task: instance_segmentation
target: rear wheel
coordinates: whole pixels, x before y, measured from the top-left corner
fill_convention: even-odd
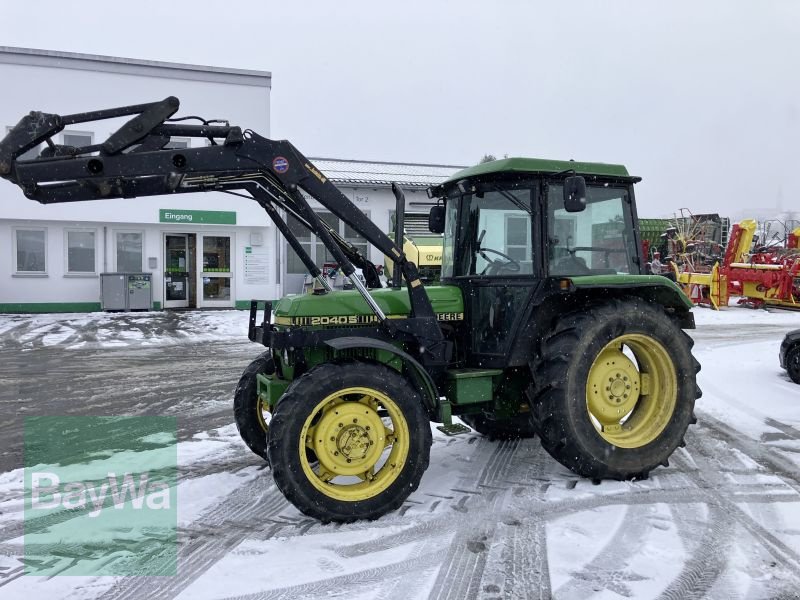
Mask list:
[[[800,384],[800,344],[796,344],[793,348],[790,348],[786,355],[785,362],[787,371],[789,376],[794,383]]]
[[[483,414],[473,414],[469,415],[460,415],[459,418],[469,426],[478,432],[492,439],[502,440],[517,439],[521,439],[534,437],[536,432],[532,423],[527,415],[513,419],[495,420]]]
[[[349,522],[359,519],[374,519],[400,507],[410,493],[416,489],[429,462],[431,430],[419,396],[407,380],[394,370],[379,364],[360,362],[319,364],[295,381],[278,402],[270,426],[268,454],[276,484],[289,501],[305,514],[323,521]],[[307,458],[309,449],[317,459],[314,463]]]
[[[257,390],[257,375],[273,373],[275,369],[273,360],[270,351],[266,351],[249,364],[241,376],[234,395],[234,418],[241,437],[250,450],[267,461],[267,437],[269,426],[269,412],[258,397]]]
[[[661,307],[651,305],[639,299],[607,301],[561,317],[543,341],[541,350],[532,365],[535,389],[534,420],[544,448],[557,460],[578,474],[596,479],[646,478],[654,467],[668,464],[668,458],[682,442],[688,426],[696,420],[693,414],[695,399],[701,395],[696,383],[696,374],[700,367],[691,354],[692,340],[666,316]]]

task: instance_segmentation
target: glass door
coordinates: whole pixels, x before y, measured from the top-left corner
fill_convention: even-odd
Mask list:
[[[164,269],[164,308],[184,308],[189,307],[190,293],[189,287],[190,283],[188,247],[188,234],[165,234]]]
[[[233,290],[232,263],[233,258],[231,252],[233,247],[232,236],[215,234],[200,234],[197,247],[201,250],[202,264],[198,264],[198,295],[197,302],[199,307],[232,307],[236,304]]]

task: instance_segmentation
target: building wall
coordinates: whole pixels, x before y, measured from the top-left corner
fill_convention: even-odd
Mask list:
[[[337,186],[343,194],[355,204],[359,209],[368,214],[371,220],[384,232],[391,233],[391,215],[396,207],[396,200],[389,186],[355,186],[342,183]],[[404,188],[407,213],[428,213],[430,201],[424,189],[409,187]],[[299,293],[303,287],[304,274],[286,273],[286,255],[290,250],[287,243],[283,242],[281,251],[283,256],[282,261],[284,276],[284,293]],[[381,252],[370,246],[368,256],[371,261],[377,265],[384,265],[384,257]],[[314,200],[307,196],[310,205],[317,211],[323,211],[327,210]]]
[[[26,199],[17,187],[0,180],[0,312],[25,309],[18,304],[28,303],[30,310],[61,307],[83,309],[99,303],[99,273],[115,269],[113,234],[117,229],[144,231],[144,271],[153,273],[153,295],[157,308],[164,295],[164,232],[208,233],[216,230],[232,236],[234,290],[231,305],[253,297],[274,298],[280,291],[276,232],[261,208],[251,201],[220,193],[206,193],[61,204],[45,206]],[[0,48],[0,78],[3,82],[3,93],[0,97],[0,136],[30,110],[67,114],[159,100],[174,94],[182,101],[177,116],[198,115],[207,118],[221,118],[269,137],[271,78],[269,73],[189,66]],[[47,272],[45,276],[22,276],[15,273],[13,227],[45,227],[47,231]],[[76,276],[65,273],[65,230],[71,228],[95,229],[96,274]],[[236,226],[160,222],[162,209],[235,212]],[[250,244],[252,234],[259,235],[270,259],[267,283],[247,284],[243,274],[245,250]],[[65,132],[92,133],[94,144],[103,141],[126,120],[118,119],[68,127]],[[149,257],[156,257],[155,268],[150,268]],[[61,143],[63,134],[56,135],[56,142]]]

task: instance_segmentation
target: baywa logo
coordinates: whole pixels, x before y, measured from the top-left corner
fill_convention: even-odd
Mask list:
[[[25,419],[25,573],[33,575],[175,575],[177,560],[177,508],[176,504],[177,464],[176,419],[169,417],[33,417]]]
[[[133,510],[169,510],[171,506],[170,489],[165,482],[149,482],[149,473],[138,474],[138,483],[134,474],[125,473],[120,482],[115,472],[108,473],[108,482],[99,484],[84,482],[69,482],[60,487],[61,481],[57,473],[34,471],[31,477],[31,511],[62,507],[69,510],[91,508],[87,515],[90,519],[99,516],[106,507],[106,500],[111,497],[113,509],[119,510],[129,507]]]

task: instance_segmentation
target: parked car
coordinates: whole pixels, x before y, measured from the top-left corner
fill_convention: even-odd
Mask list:
[[[788,332],[781,345],[779,355],[781,367],[787,370],[789,376],[794,383],[800,384],[800,329]]]

